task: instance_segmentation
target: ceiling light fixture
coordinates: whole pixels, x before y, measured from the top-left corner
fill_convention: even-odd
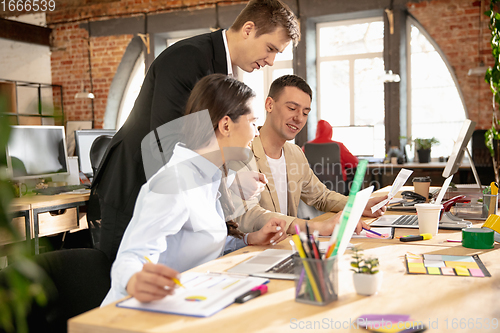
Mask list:
[[[81,87],[81,91],[75,94],[75,99],[86,98],[90,99],[94,99],[95,97],[95,95],[91,92],[87,92],[83,82],[82,80]]]

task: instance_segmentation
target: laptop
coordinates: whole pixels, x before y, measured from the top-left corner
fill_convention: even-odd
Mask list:
[[[371,227],[386,227],[407,228],[411,228],[418,229],[418,215],[385,215],[370,224]],[[472,227],[472,223],[468,221],[464,220],[453,215],[449,212],[444,212],[438,225],[438,229],[459,230]]]
[[[293,264],[294,256],[298,257],[298,254],[290,250],[271,249],[267,249],[248,260],[235,266],[227,271],[229,273],[243,274],[253,276],[274,279],[294,280],[295,277]],[[337,255],[340,256],[344,254],[350,239],[353,233],[373,190],[373,186],[357,193],[352,209],[349,216],[343,236],[340,243]]]
[[[404,228],[418,228],[418,215],[385,215],[370,224],[370,226],[376,226]],[[441,217],[438,228],[443,229],[459,230],[471,227],[472,223],[456,217],[449,212],[444,212]],[[441,203],[445,193],[447,190],[453,176],[451,176],[446,179],[437,196],[436,201]]]

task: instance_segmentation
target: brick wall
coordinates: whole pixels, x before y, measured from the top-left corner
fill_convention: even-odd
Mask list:
[[[81,90],[81,82],[89,92],[90,86],[87,46],[88,34],[86,30],[79,28],[80,24],[90,20],[106,19],[105,15],[118,15],[139,12],[154,12],[184,9],[188,7],[194,9],[212,6],[213,0],[186,0],[182,1],[172,0],[123,0],[84,6],[71,6],[65,7],[59,6],[56,11],[47,13],[47,25],[53,29],[53,50],[51,58],[52,76],[52,83],[63,85],[64,95],[64,111],[66,120],[92,120],[92,114],[91,101],[87,99],[74,99],[75,94]],[[128,44],[134,36],[131,35],[120,35],[122,36],[91,37],[91,57],[93,81],[95,120],[94,128],[102,128],[109,89],[115,73]]]
[[[54,31],[54,47],[51,58],[52,78],[52,83],[63,85],[64,96],[63,94],[65,116],[65,120],[92,120],[92,112],[91,99],[74,99],[76,93],[82,91],[82,82],[86,91],[90,91],[90,82],[88,54],[88,34],[86,30],[80,29],[78,23],[57,25]],[[90,42],[93,84],[95,119],[95,128],[101,128],[104,116],[109,88],[127,45],[133,36],[128,35],[100,37],[91,37]]]
[[[494,63],[491,53],[491,48],[489,44],[490,32],[488,27],[489,19],[483,13],[489,9],[489,2],[476,0],[432,0],[408,5],[409,12],[418,20],[437,43],[446,56],[454,70],[464,97],[470,119],[477,122],[477,128],[484,129],[491,126],[492,108],[491,100],[492,95],[488,85],[484,80],[484,76],[467,76],[469,69],[479,66],[481,60],[489,67]]]
[[[478,66],[482,59],[487,66],[493,63],[489,43],[488,17],[483,17],[480,24],[480,15],[490,7],[487,1],[471,0],[425,0],[408,4],[408,9],[425,28],[442,49],[453,68],[461,87],[470,118],[478,123],[478,128],[488,128],[491,123],[491,92],[482,77],[468,77],[467,73],[469,69]],[[89,100],[74,100],[74,94],[81,90],[81,81],[89,89],[87,50],[87,32],[78,25],[90,17],[94,20],[107,18],[103,15],[126,15],[127,13],[150,12],[177,10],[189,7],[193,9],[212,6],[213,0],[158,0],[154,1],[144,0],[124,0],[77,7],[58,7],[57,11],[47,13],[47,23],[54,31],[54,42],[55,50],[52,54],[52,83],[64,85],[64,107],[66,120],[91,120],[91,105]],[[126,47],[133,36],[124,35],[108,37],[92,37],[92,68],[95,98],[95,127],[102,127],[109,87]],[[479,34],[483,34],[479,43]]]

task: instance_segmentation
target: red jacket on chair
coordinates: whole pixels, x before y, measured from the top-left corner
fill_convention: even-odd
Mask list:
[[[307,143],[329,143],[331,142],[339,144],[340,152],[341,163],[344,182],[347,180],[346,171],[345,172],[346,167],[349,168],[355,168],[358,164],[358,160],[356,156],[352,155],[349,150],[345,147],[343,143],[336,141],[331,140],[332,135],[333,131],[332,127],[327,121],[323,120],[319,120],[317,125],[316,138]],[[304,150],[304,147],[301,148]]]

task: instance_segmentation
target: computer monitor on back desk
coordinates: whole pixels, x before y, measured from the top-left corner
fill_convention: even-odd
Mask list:
[[[69,174],[69,170],[64,127],[62,126],[11,126],[11,133],[7,147],[7,162],[10,174],[14,180],[35,179]]]
[[[333,129],[332,140],[338,141],[343,143],[352,154],[358,157],[366,157],[366,159],[373,157],[375,152],[374,143],[374,126],[367,125],[365,126],[333,126],[332,129]]]
[[[116,130],[106,129],[91,129],[89,130],[79,130],[75,131],[75,152],[79,159],[79,165],[80,171],[90,178],[94,177],[93,176],[93,172],[90,160],[90,150],[95,139],[102,135],[108,135],[113,136],[116,132]]]
[[[465,152],[467,153],[470,161],[471,166],[478,188],[482,191],[482,186],[473,161],[471,155],[468,150],[467,145],[471,138],[475,128],[476,122],[466,119],[463,124],[448,161],[442,174],[443,177],[447,178],[457,172],[460,166]]]

